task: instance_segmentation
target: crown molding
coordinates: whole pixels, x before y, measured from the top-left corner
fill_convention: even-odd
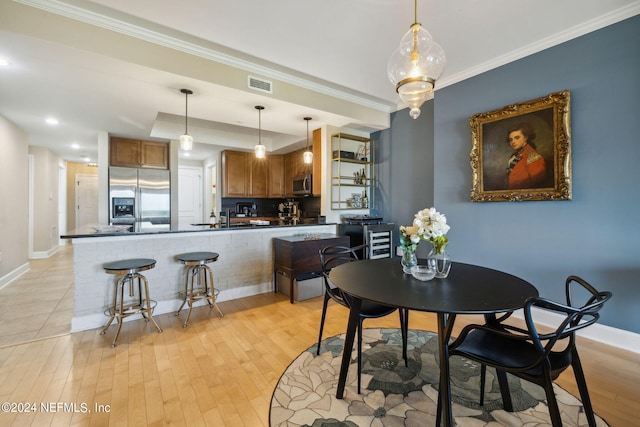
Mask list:
[[[640,14],[640,1],[624,7],[623,7],[594,19],[585,22],[580,25],[574,26],[552,36],[540,40],[507,53],[463,71],[446,77],[437,81],[436,90],[462,81],[475,76],[550,48],[592,32]]]

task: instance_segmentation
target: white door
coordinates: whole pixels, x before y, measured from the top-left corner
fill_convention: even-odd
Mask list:
[[[203,223],[203,181],[202,179],[203,175],[202,168],[190,167],[179,167],[178,176],[178,211],[179,216],[178,221],[179,225],[186,225],[190,224]]]
[[[97,225],[99,221],[98,216],[98,175],[86,174],[76,174],[76,230],[80,230],[91,225]]]

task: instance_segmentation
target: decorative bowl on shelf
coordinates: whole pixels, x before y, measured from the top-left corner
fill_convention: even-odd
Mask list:
[[[412,268],[411,273],[413,277],[421,281],[427,281],[432,280],[435,276],[435,271],[431,269],[425,265],[417,265]]]

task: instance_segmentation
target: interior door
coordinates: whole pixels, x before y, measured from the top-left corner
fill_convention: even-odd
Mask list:
[[[180,167],[178,178],[178,202],[179,216],[178,221],[179,225],[184,225],[195,224],[204,222],[203,213],[203,172],[201,168],[193,167]]]
[[[76,230],[80,230],[88,226],[98,224],[98,175],[84,174],[76,174]]]

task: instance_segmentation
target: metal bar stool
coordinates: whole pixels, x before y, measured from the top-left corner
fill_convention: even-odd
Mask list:
[[[116,274],[121,276],[115,283],[112,304],[105,311],[105,315],[111,316],[101,332],[103,336],[115,318],[117,320],[118,328],[111,347],[115,347],[122,325],[123,319],[134,314],[141,314],[146,321],[151,321],[159,333],[163,331],[155,321],[152,316],[153,309],[156,305],[156,301],[150,300],[147,279],[139,272],[155,268],[156,260],[152,259],[128,259],[109,263],[103,265],[104,270],[110,274]],[[129,286],[129,300],[125,303],[124,287],[128,282]],[[131,298],[135,297],[134,284],[134,279],[137,279],[138,289],[138,298],[133,300]],[[144,284],[144,297],[142,293],[142,284]]]
[[[206,264],[217,261],[219,254],[214,252],[192,252],[179,255],[176,258],[187,267],[183,301],[176,314],[178,317],[184,305],[188,303],[189,309],[188,314],[182,327],[187,327],[193,306],[193,303],[202,299],[206,300],[210,308],[214,307],[218,311],[220,318],[224,315],[217,305],[215,301],[219,291],[214,286],[212,271]]]

